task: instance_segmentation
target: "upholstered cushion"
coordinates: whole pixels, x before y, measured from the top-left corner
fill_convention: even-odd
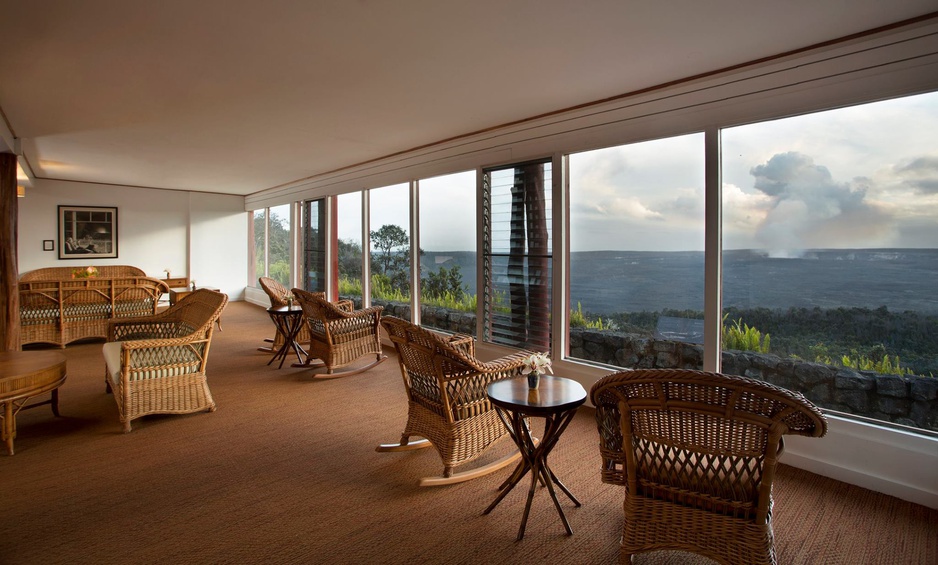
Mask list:
[[[120,379],[121,363],[121,353],[122,341],[111,342],[105,343],[103,347],[103,354],[106,364],[108,377],[114,387]]]

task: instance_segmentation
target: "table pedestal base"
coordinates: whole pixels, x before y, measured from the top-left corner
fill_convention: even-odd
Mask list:
[[[488,515],[530,470],[532,476],[521,524],[519,530],[517,540],[523,539],[527,521],[536,487],[539,482],[546,486],[568,535],[573,533],[558,499],[554,488],[555,484],[578,508],[582,505],[553,472],[548,465],[547,456],[556,444],[559,438],[576,413],[576,409],[545,415],[545,430],[540,443],[532,436],[527,421],[527,416],[519,412],[511,411],[495,406],[497,412],[508,430],[509,434],[521,453],[522,460],[507,480],[499,487],[501,492],[498,496],[483,513]]]

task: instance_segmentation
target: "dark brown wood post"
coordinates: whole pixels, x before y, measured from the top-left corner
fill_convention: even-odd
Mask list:
[[[20,349],[20,331],[17,252],[18,218],[17,185],[17,157],[11,153],[0,153],[0,298],[0,348],[4,351],[15,351]]]

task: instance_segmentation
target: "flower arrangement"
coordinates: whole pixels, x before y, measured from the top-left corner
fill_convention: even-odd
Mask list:
[[[534,353],[524,359],[521,371],[522,375],[527,375],[533,373],[538,375],[548,373],[552,373],[551,360],[548,353]]]
[[[71,278],[89,278],[97,276],[98,272],[97,268],[93,266],[87,266],[89,267],[75,269],[72,271]]]

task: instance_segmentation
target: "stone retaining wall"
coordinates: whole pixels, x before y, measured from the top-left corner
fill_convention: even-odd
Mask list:
[[[809,400],[822,407],[842,412],[938,432],[938,378],[932,377],[887,375],[751,352],[724,351],[722,357],[722,372],[755,378],[792,390],[802,391]],[[572,329],[570,333],[570,357],[593,361],[624,368],[680,368],[701,369],[703,365],[703,349],[701,345],[656,339],[618,332]],[[442,308],[424,307],[421,312],[422,325],[475,336],[476,315],[469,313],[452,312]],[[384,314],[410,320],[410,305],[397,303],[380,303],[385,308]]]
[[[802,391],[809,400],[824,408],[904,425],[938,431],[938,378],[932,377],[885,375],[867,371],[856,371],[852,369],[752,352],[724,351],[722,355],[722,371],[728,374],[742,375],[771,383],[792,390]],[[621,367],[638,368],[702,368],[703,348],[699,345],[646,338],[629,334],[573,329],[570,336],[570,357],[592,360]]]

